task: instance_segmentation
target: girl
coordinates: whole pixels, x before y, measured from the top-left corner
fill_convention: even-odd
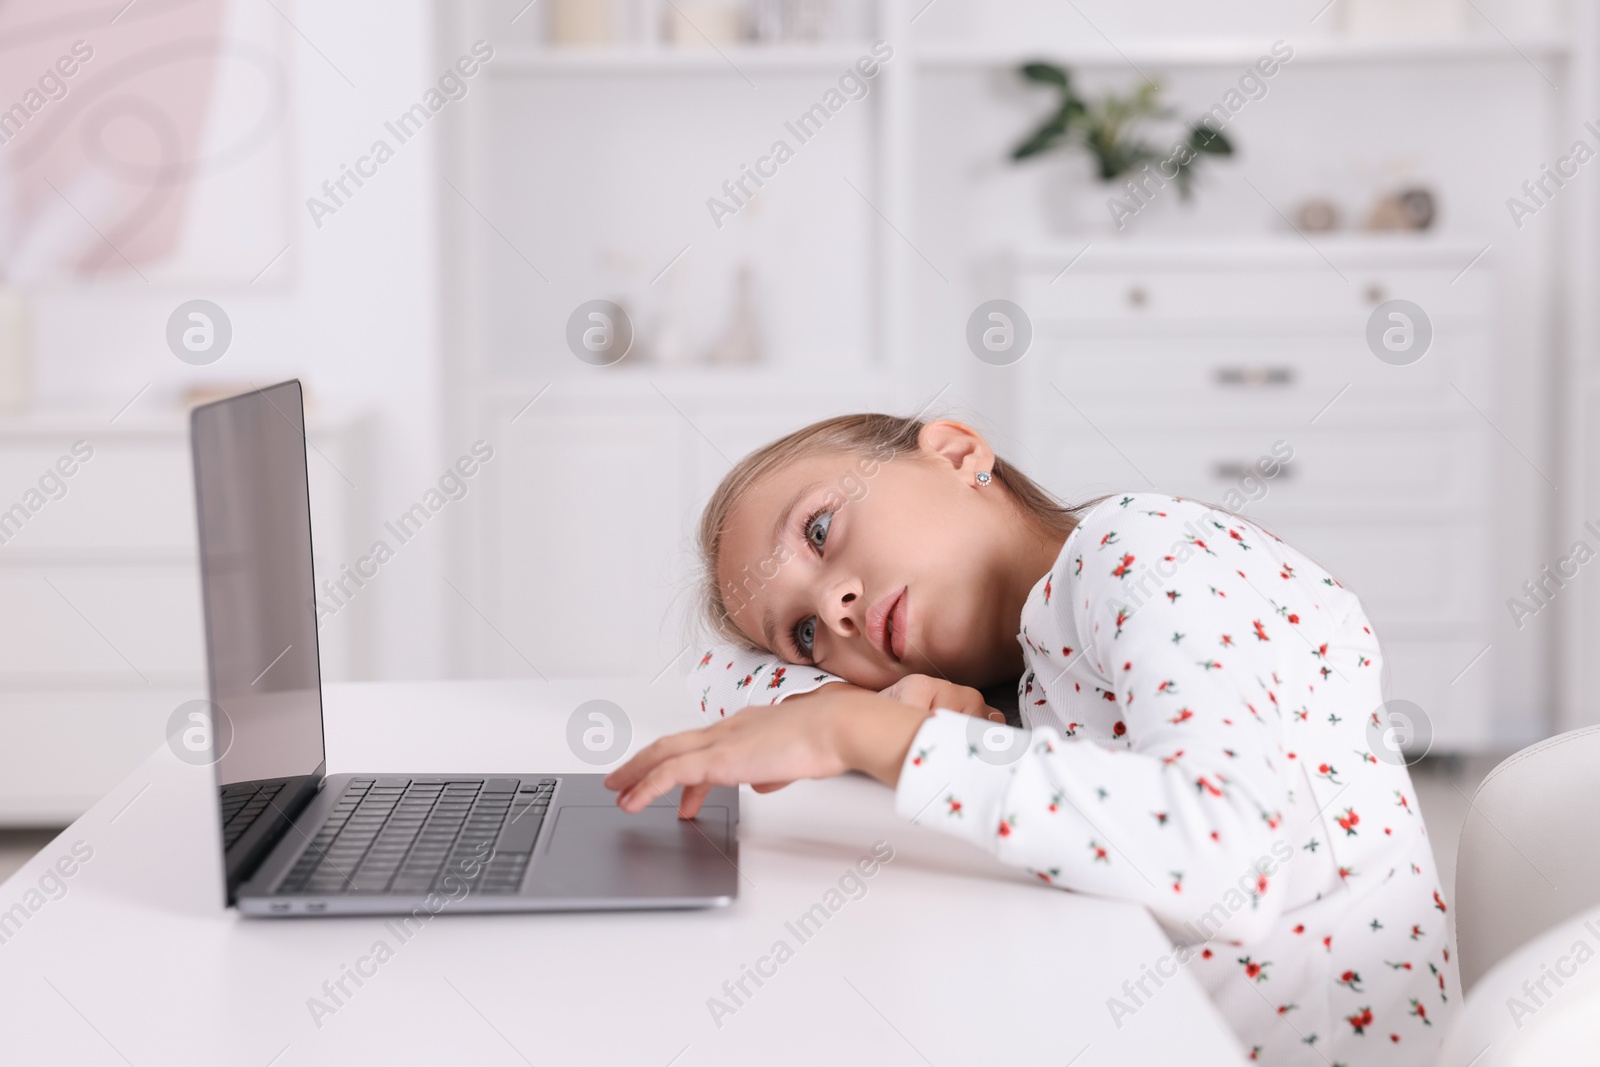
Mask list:
[[[704,654],[689,679],[711,726],[659,739],[606,778],[629,812],[682,785],[680,816],[693,817],[711,785],[749,783],[763,793],[794,780],[861,770],[891,787],[900,814],[967,840],[1055,887],[1134,901],[1146,906],[1176,940],[1175,955],[1154,965],[1165,978],[1186,965],[1228,1018],[1254,1060],[1277,1064],[1429,1063],[1455,1006],[1456,972],[1446,937],[1445,903],[1410,779],[1400,753],[1367,739],[1381,707],[1381,650],[1356,596],[1304,555],[1253,523],[1195,500],[1136,492],[1064,507],[995,455],[981,436],[961,423],[858,414],[814,424],[751,454],[729,474],[708,505],[700,528],[711,622],[726,643]],[[1022,729],[1001,724],[978,690],[1016,679]],[[1153,991],[1143,974],[1106,1005],[1118,1027]]]

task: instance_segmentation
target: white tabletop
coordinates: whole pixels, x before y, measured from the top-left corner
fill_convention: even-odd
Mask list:
[[[756,1064],[1229,1063],[1242,1061],[1235,1039],[1196,983],[1183,972],[1118,1027],[1106,1003],[1170,946],[1144,909],[1048,889],[954,839],[896,817],[889,789],[861,776],[798,784],[765,797],[743,789],[738,902],[705,911],[438,916],[403,941],[382,918],[247,920],[223,908],[211,770],[182,763],[164,746],[0,889],[0,1062],[146,1065],[455,1064],[582,1063],[644,1065]],[[521,773],[594,771],[566,748],[566,719],[578,704],[598,697],[616,702],[632,717],[635,750],[656,735],[699,725],[671,678],[658,682],[466,682],[332,686],[326,695],[328,772]],[[784,926],[814,905],[880,839],[895,855],[804,944]],[[794,953],[719,1027],[707,1003],[782,939]],[[389,951],[333,1013],[315,1020],[308,1004],[383,941]]]

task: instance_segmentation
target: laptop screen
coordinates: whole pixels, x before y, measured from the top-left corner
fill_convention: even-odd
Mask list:
[[[196,408],[191,423],[212,717],[212,756],[222,798],[223,828],[229,893],[280,834],[323,773],[324,750],[302,390],[296,380]]]

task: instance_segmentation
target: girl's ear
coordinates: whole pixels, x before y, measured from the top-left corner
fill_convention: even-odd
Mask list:
[[[994,463],[994,455],[987,443],[975,430],[965,424],[949,420],[938,420],[926,424],[919,434],[919,447],[923,453],[941,462],[968,481],[972,481],[980,471],[990,471]]]

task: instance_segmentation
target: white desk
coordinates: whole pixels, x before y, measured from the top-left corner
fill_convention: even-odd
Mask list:
[[[94,852],[65,882],[65,895],[44,901],[0,948],[0,1062],[125,1065],[482,1064],[935,1064],[1239,1063],[1238,1044],[1196,984],[1183,972],[1117,1029],[1106,1000],[1169,947],[1144,910],[1047,889],[955,840],[895,817],[889,791],[864,777],[801,783],[766,797],[743,791],[740,898],[732,908],[701,911],[437,917],[403,942],[378,918],[247,921],[222,907],[211,770],[182,764],[164,747],[0,888],[0,912],[21,901],[78,840]],[[329,772],[592,772],[565,747],[565,718],[583,700],[605,697],[629,711],[637,747],[660,733],[698,725],[671,677],[656,684],[479,682],[335,686],[326,695]],[[783,926],[814,904],[880,838],[896,856],[803,945]],[[781,937],[796,951],[719,1029],[706,1004]],[[315,1022],[306,1003],[383,939],[393,951],[335,1013]]]

